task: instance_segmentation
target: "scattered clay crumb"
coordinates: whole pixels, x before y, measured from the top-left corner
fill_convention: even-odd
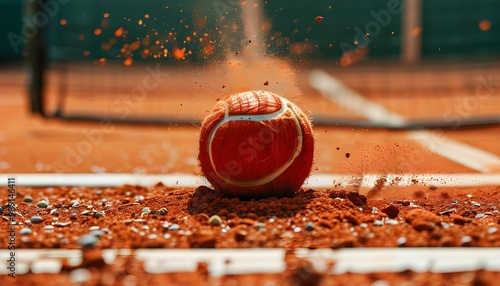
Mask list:
[[[387,180],[385,175],[381,177],[375,182],[375,183],[374,187],[368,192],[367,196],[369,197],[373,197],[377,195],[384,186],[386,184]]]
[[[401,177],[395,177],[390,183],[391,186],[397,186],[402,179]]]
[[[381,209],[382,212],[388,215],[389,218],[393,219],[397,217],[399,213],[399,209],[396,205],[392,204],[390,204],[385,207]]]
[[[425,197],[425,193],[424,192],[419,190],[420,191],[416,191],[413,193],[413,197],[416,198],[421,199]]]

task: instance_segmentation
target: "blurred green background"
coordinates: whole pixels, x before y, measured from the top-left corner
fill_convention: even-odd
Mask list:
[[[240,25],[238,0],[192,1],[168,0],[129,1],[107,0],[50,0],[53,10],[48,10],[49,18],[47,41],[49,58],[59,60],[73,59],[106,60],[124,60],[131,57],[135,61],[150,60],[175,61],[182,57],[193,62],[209,61],[216,58],[227,38],[243,40],[241,34],[227,35],[231,30],[223,26]],[[352,0],[348,1],[328,1],[320,0],[298,1],[268,0],[265,4],[263,24],[266,28],[265,41],[268,45],[266,53],[290,57],[339,58],[345,47],[354,47],[359,31],[366,32],[367,24],[376,20],[373,14],[386,9],[389,1]],[[500,1],[492,0],[422,0],[421,50],[424,57],[463,55],[500,54]],[[23,17],[27,17],[26,10],[27,0],[0,0],[0,36],[0,62],[21,61],[26,44],[20,43],[18,52],[13,46],[11,36],[17,35],[23,38]],[[386,26],[379,23],[379,29],[373,30],[367,41],[358,42],[358,46],[368,46],[372,57],[399,57],[401,50],[402,22],[400,14],[392,14]],[[314,20],[317,16],[323,16],[321,23]]]

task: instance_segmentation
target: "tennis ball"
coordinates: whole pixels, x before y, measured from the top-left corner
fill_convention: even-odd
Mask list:
[[[199,142],[199,153],[198,157],[202,172],[214,188],[227,196],[245,198],[256,198],[288,196],[300,188],[305,180],[309,176],[313,161],[314,149],[314,139],[311,124],[308,118],[298,107],[288,100],[270,92],[261,90],[239,93],[217,102],[211,113],[202,123]]]

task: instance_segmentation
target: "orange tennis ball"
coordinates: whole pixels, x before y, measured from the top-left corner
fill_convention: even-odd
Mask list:
[[[211,113],[202,123],[199,144],[199,160],[202,172],[215,189],[228,196],[244,198],[256,198],[288,196],[300,188],[310,173],[313,161],[314,151],[314,139],[311,124],[308,118],[298,107],[288,100],[268,91],[250,91],[233,95],[217,103]]]

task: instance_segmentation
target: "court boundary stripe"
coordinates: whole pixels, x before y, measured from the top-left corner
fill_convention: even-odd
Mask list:
[[[400,115],[387,110],[384,106],[370,101],[355,91],[346,86],[339,80],[333,77],[324,71],[320,70],[312,70],[310,78],[310,82],[311,86],[320,92],[323,96],[336,104],[365,117],[373,123],[385,124],[396,127],[404,125],[406,118]],[[409,131],[407,136],[411,139],[416,141],[430,151],[457,163],[482,173],[487,173],[494,172],[500,168],[500,158],[496,155],[470,145],[447,138],[441,134],[438,135],[426,130],[420,131]]]
[[[118,187],[124,185],[131,185],[152,186],[160,182],[164,185],[171,188],[195,188],[199,186],[209,186],[205,177],[183,173],[161,174],[146,175],[142,174],[120,173],[67,173],[63,174],[49,173],[21,173],[19,174],[0,174],[0,187],[7,187],[8,178],[15,178],[16,186],[31,187],[51,187],[64,186],[87,187]],[[443,187],[447,186],[462,187],[493,186],[500,185],[500,175],[496,174],[461,173],[438,174],[343,174],[313,173],[306,181],[302,188],[333,188],[334,186],[345,187],[354,186],[372,188],[380,178],[385,178],[385,186],[402,187],[416,185]]]
[[[310,261],[316,270],[327,274],[394,272],[409,270],[421,272],[449,273],[467,271],[485,270],[496,271],[500,270],[500,249],[487,248],[362,248],[331,250],[333,249],[317,249],[313,250],[301,248],[295,250],[295,256]],[[102,256],[104,261],[109,264],[114,262],[118,256],[133,256],[139,261],[144,261],[144,270],[148,273],[162,273],[195,272],[199,262],[207,262],[210,276],[215,277],[226,275],[232,275],[258,273],[281,273],[286,269],[285,254],[287,250],[280,248],[257,249],[107,249],[102,250]],[[66,259],[71,265],[79,265],[82,261],[82,251],[75,249],[68,250],[58,249],[20,249],[18,253],[17,275],[27,274],[30,269],[34,273],[59,273],[62,268],[62,259]],[[9,251],[0,249],[0,256],[4,257]],[[7,274],[8,269],[1,267],[0,274]],[[334,265],[330,269],[327,265]],[[225,263],[229,259],[231,263]]]
[[[442,136],[437,137],[436,135],[429,131],[409,131],[409,137],[424,146],[430,151],[441,156],[483,173],[491,173],[495,171],[495,169],[500,170],[500,158],[493,154],[483,150],[458,141],[453,140]]]

